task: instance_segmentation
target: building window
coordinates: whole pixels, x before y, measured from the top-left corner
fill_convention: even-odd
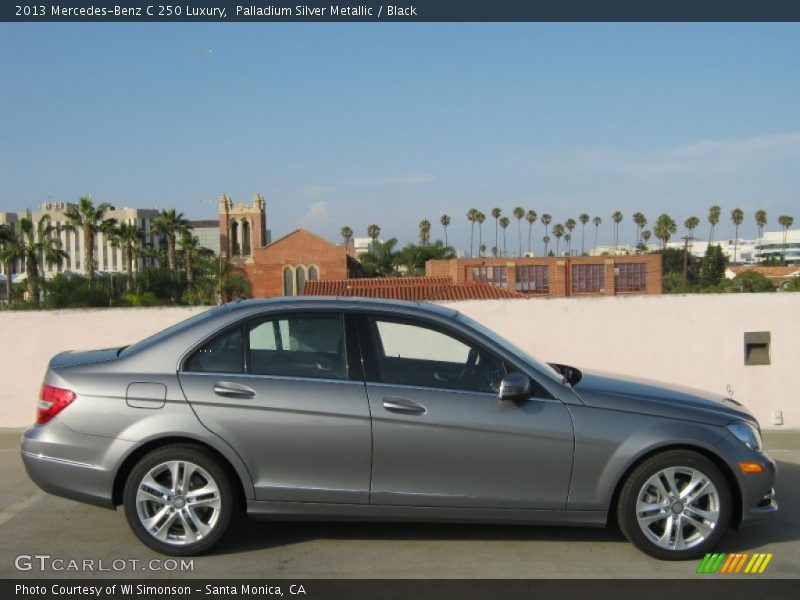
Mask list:
[[[522,266],[517,266],[515,271],[516,279],[516,289],[519,291],[545,294],[549,293],[549,270],[547,265],[524,265]]]
[[[251,230],[250,223],[245,220],[242,224],[242,237],[243,255],[248,256],[251,254]]]
[[[291,267],[286,266],[283,270],[283,287],[285,296],[294,296],[294,276]]]
[[[296,269],[296,295],[303,295],[305,285],[306,277],[306,272],[304,266],[297,266]]]
[[[489,283],[499,287],[508,288],[507,267],[480,266],[478,267],[472,267],[472,281],[475,282]]]
[[[238,224],[236,221],[232,221],[230,227],[231,248],[232,248],[231,252],[233,256],[237,256],[241,254],[240,250],[239,237],[238,238],[239,230]]]
[[[615,292],[632,292],[645,291],[647,286],[646,283],[646,263],[626,263],[615,266]]]
[[[605,266],[596,264],[580,264],[572,266],[572,289],[573,293],[596,293],[604,291],[605,275]]]
[[[317,267],[313,265],[309,267],[308,272],[308,280],[311,281],[317,281],[319,278],[319,272]]]

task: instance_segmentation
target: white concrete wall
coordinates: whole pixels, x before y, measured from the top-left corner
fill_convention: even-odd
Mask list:
[[[471,301],[448,304],[488,326],[530,352],[547,361],[674,382],[726,395],[729,384],[738,399],[754,412],[764,428],[772,428],[772,410],[783,410],[784,428],[800,428],[800,293],[750,294]],[[25,427],[33,421],[40,383],[49,358],[62,350],[102,348],[128,344],[199,312],[202,308],[145,308],[22,312],[0,312],[0,427]],[[744,331],[770,331],[772,335],[772,365],[744,367]]]

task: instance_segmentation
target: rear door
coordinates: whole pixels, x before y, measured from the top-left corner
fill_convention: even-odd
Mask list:
[[[241,322],[206,341],[184,363],[179,379],[187,398],[204,424],[234,447],[246,463],[253,479],[257,500],[368,503],[370,481],[371,429],[369,409],[354,335],[348,336],[344,314],[337,311],[304,311],[270,315]]]
[[[373,315],[362,317],[360,335],[365,355],[367,390],[373,419],[372,504],[453,507],[563,509],[566,503],[573,458],[573,427],[567,408],[536,384],[534,398],[520,402],[498,400],[499,381],[512,367],[488,349],[458,331],[425,320]]]

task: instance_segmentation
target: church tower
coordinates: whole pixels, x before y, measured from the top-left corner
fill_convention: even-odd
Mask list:
[[[224,259],[239,262],[252,262],[253,250],[266,246],[270,241],[266,221],[265,201],[263,195],[256,193],[253,197],[251,206],[242,202],[234,203],[229,196],[222,194],[219,200],[220,243],[220,254]]]

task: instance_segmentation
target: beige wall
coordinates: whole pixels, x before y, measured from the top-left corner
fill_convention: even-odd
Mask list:
[[[490,327],[544,360],[679,383],[725,395],[730,384],[736,397],[754,412],[764,428],[772,428],[772,410],[783,410],[784,428],[800,428],[800,392],[797,385],[800,366],[800,294],[749,294],[678,296],[657,296],[475,301],[448,304]],[[32,422],[40,383],[49,358],[62,350],[100,348],[128,344],[203,310],[195,308],[155,308],[22,312],[0,312],[0,427],[25,427]],[[770,331],[772,335],[772,364],[768,366],[743,366],[743,336],[745,331]]]

